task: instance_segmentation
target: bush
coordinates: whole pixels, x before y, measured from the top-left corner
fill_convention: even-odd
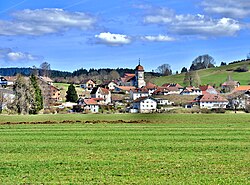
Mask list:
[[[245,111],[246,113],[250,113],[250,105],[246,105]]]

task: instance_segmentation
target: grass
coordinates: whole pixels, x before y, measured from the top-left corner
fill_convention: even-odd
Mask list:
[[[71,84],[63,83],[53,83],[55,86],[56,87],[60,89],[60,92],[62,100],[65,101],[66,99],[66,91],[68,90],[68,86]],[[84,89],[80,88],[80,86],[78,85],[74,85],[77,92],[78,96],[83,95],[90,96],[90,92],[85,92]]]
[[[248,85],[250,82],[249,75],[250,77],[250,71],[246,72],[240,72],[242,73],[232,71],[243,65],[248,65],[248,69],[250,64],[250,62],[249,61],[247,62],[237,63],[225,66],[223,66],[207,69],[199,70],[198,72],[201,82],[201,84],[208,84],[212,85],[216,84],[218,88],[222,83],[226,81],[228,77],[228,75],[231,75],[232,79],[239,81],[242,85]],[[165,83],[178,83],[182,85],[183,85],[183,80],[185,75],[183,72],[182,74],[167,76],[163,77],[159,77],[152,79],[152,82],[158,85],[161,85]]]
[[[190,114],[143,114],[133,115],[129,114],[121,115],[77,115],[50,115],[28,116],[0,116],[0,123],[11,122],[37,121],[90,120],[146,120],[150,123],[130,124],[81,124],[19,125],[0,125],[0,184],[249,184],[250,178],[250,116],[246,114],[214,114],[210,115]]]

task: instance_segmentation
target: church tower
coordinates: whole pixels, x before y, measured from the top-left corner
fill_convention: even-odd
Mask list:
[[[135,69],[135,74],[136,80],[135,85],[137,88],[141,88],[145,86],[146,86],[146,84],[144,80],[144,70],[143,66],[140,65],[140,58],[139,60],[139,64]]]

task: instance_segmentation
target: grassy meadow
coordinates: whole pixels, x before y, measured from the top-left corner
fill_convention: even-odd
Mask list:
[[[243,85],[248,85],[250,82],[250,71],[246,72],[236,72],[232,71],[234,70],[241,66],[246,65],[247,65],[249,69],[250,62],[248,61],[249,62],[244,62],[223,66],[213,68],[198,70],[198,72],[201,82],[201,84],[209,84],[213,85],[216,84],[219,88],[220,84],[221,84],[227,80],[229,74],[231,76],[233,80],[237,80],[238,81]],[[185,76],[185,72],[181,74],[173,75],[169,76],[159,77],[152,79],[152,82],[158,85],[161,85],[165,83],[178,83],[182,85],[183,85],[183,81]]]
[[[250,180],[250,115],[246,114],[145,114],[127,114],[93,115],[71,114],[68,115],[9,116],[0,115],[0,184],[249,184]],[[56,124],[33,124],[37,122],[46,122],[47,120]],[[122,124],[120,119],[128,122]],[[101,123],[95,123],[99,119]],[[138,123],[132,123],[137,119]]]

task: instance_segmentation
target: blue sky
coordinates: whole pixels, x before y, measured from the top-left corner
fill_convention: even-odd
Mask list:
[[[166,63],[170,64],[173,71],[180,70],[183,66],[188,67],[197,56],[207,54],[212,55],[218,65],[222,62],[245,59],[250,50],[250,2],[246,0],[150,0],[140,0],[136,1],[128,0],[73,0],[69,1],[63,0],[10,0],[0,2],[0,67],[27,67],[38,66],[44,61],[50,63],[52,69],[71,71],[81,68],[112,68],[123,67],[134,68],[138,63],[138,58],[147,71],[155,70],[159,65]]]

